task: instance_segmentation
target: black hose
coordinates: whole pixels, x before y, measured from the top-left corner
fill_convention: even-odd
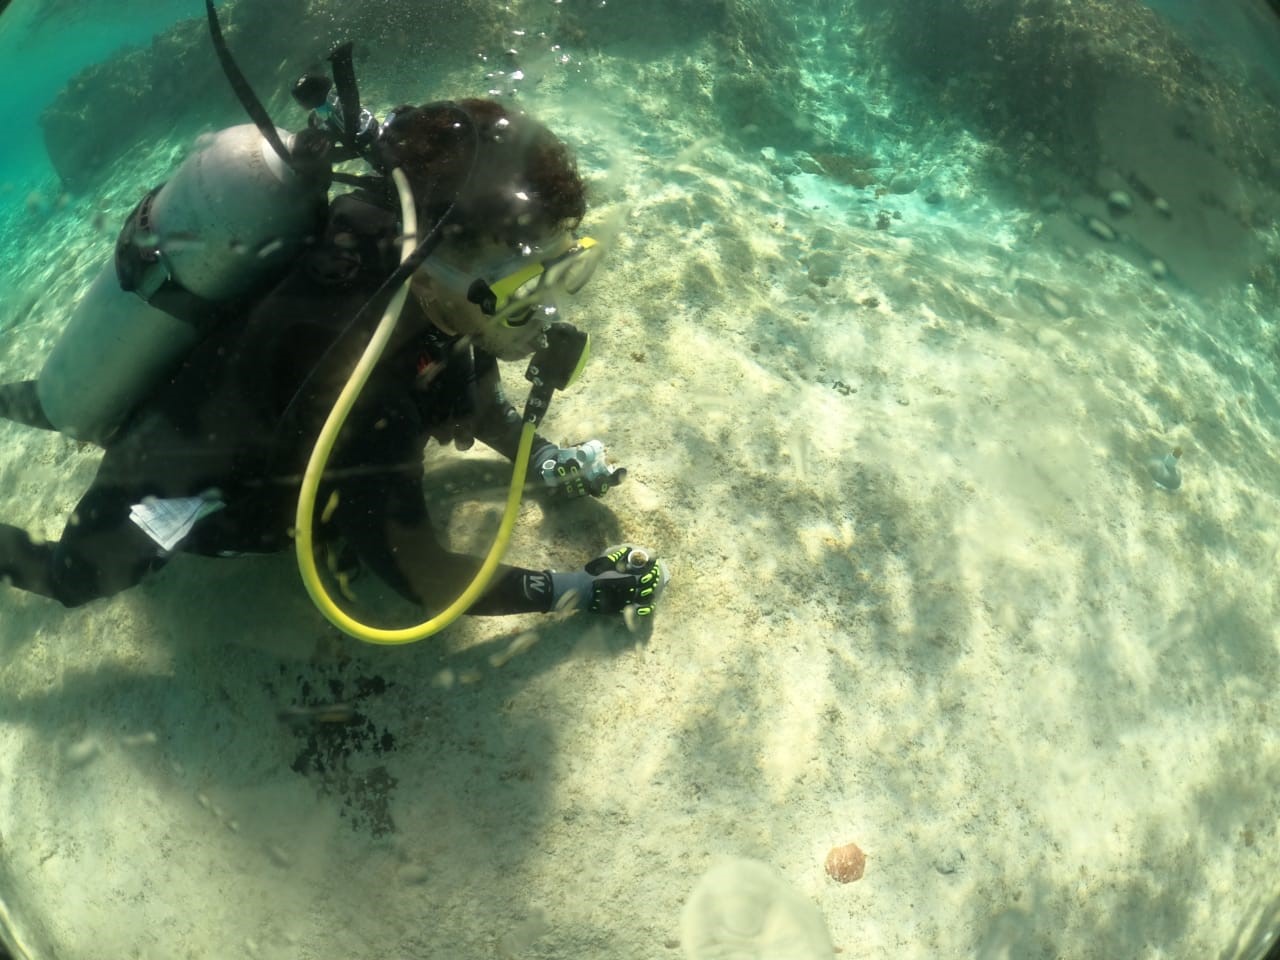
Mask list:
[[[238,99],[263,136],[283,162],[300,177],[304,175],[280,137],[267,111],[236,64],[225,41],[214,5],[213,0],[205,0],[211,40],[224,72]]]
[[[475,173],[480,146],[479,131],[470,115],[460,107],[454,107],[461,120],[466,123],[471,133],[471,155],[467,174],[462,184],[457,189],[448,207],[417,245],[413,251],[378,287],[338,334],[332,344],[327,348],[289,400],[277,423],[275,432],[277,457],[281,447],[278,440],[285,427],[297,414],[297,408],[307,389],[326,361],[355,335],[369,336],[363,324],[380,299],[406,281],[431,254],[444,238],[444,228],[455,211],[459,198],[468,188]]]
[[[358,149],[357,139],[361,114],[361,107],[353,61],[353,42],[347,41],[334,48],[329,58],[343,116],[343,138],[347,147],[354,150]]]

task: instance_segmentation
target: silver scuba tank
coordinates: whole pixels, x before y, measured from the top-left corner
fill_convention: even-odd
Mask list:
[[[253,124],[244,124],[203,136],[172,177],[136,208],[118,242],[115,261],[107,263],[79,302],[39,375],[36,393],[46,416],[60,431],[75,438],[104,443],[138,402],[147,396],[204,336],[217,304],[246,293],[294,259],[325,201],[325,188],[300,177],[282,161]],[[293,136],[280,130],[285,145],[292,148]]]

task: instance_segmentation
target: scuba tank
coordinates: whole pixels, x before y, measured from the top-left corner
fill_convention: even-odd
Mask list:
[[[324,220],[329,184],[334,180],[359,183],[361,178],[333,173],[332,161],[360,156],[379,168],[374,142],[379,128],[374,117],[360,107],[349,42],[330,54],[338,90],[330,98],[328,81],[305,78],[295,87],[295,98],[313,112],[307,128],[292,136],[278,129],[238,68],[227,47],[212,0],[204,0],[213,48],[234,91],[253,122],[203,137],[172,178],[148,194],[130,216],[117,242],[114,264],[107,264],[77,307],[37,379],[37,395],[45,416],[61,433],[104,444],[134,408],[172,371],[217,321],[221,308],[283,271]]]
[[[306,168],[287,164],[256,124],[244,124],[202,137],[171,179],[149,193],[131,213],[117,241],[114,261],[107,264],[78,304],[38,377],[37,394],[45,415],[61,432],[78,439],[104,443],[134,407],[187,355],[217,318],[220,305],[247,294],[287,266],[320,222],[327,202],[328,176],[311,176]],[[295,150],[295,136],[271,129],[288,150]]]

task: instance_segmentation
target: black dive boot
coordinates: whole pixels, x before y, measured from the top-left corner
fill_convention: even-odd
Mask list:
[[[0,524],[0,578],[17,588],[53,599],[57,599],[51,576],[51,562],[55,545],[50,543],[35,544],[24,530],[5,524]]]
[[[35,380],[0,384],[0,417],[30,426],[53,431],[58,429],[47,418],[40,404],[37,393]]]

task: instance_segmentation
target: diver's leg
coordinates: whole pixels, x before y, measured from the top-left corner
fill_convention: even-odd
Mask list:
[[[68,520],[59,543],[55,546],[52,565],[52,575],[57,599],[67,607],[78,606],[93,599],[110,596],[135,585],[148,573],[163,566],[165,559],[159,548],[130,518],[131,505],[140,499],[135,493],[120,487],[95,484],[83,497]]]
[[[43,429],[56,431],[57,427],[49,421],[42,408],[38,399],[35,379],[4,384],[0,384],[0,417],[26,425]]]
[[[24,530],[5,524],[0,524],[0,577],[14,587],[46,597],[55,598],[51,574],[54,543],[34,543]]]
[[[75,607],[97,598],[110,596],[138,583],[145,574],[162,566],[165,561],[156,545],[128,517],[134,498],[119,487],[94,486],[88,491],[68,520],[58,543],[34,544],[23,530],[0,524],[0,576],[6,576],[13,586],[57,600],[66,607]]]

